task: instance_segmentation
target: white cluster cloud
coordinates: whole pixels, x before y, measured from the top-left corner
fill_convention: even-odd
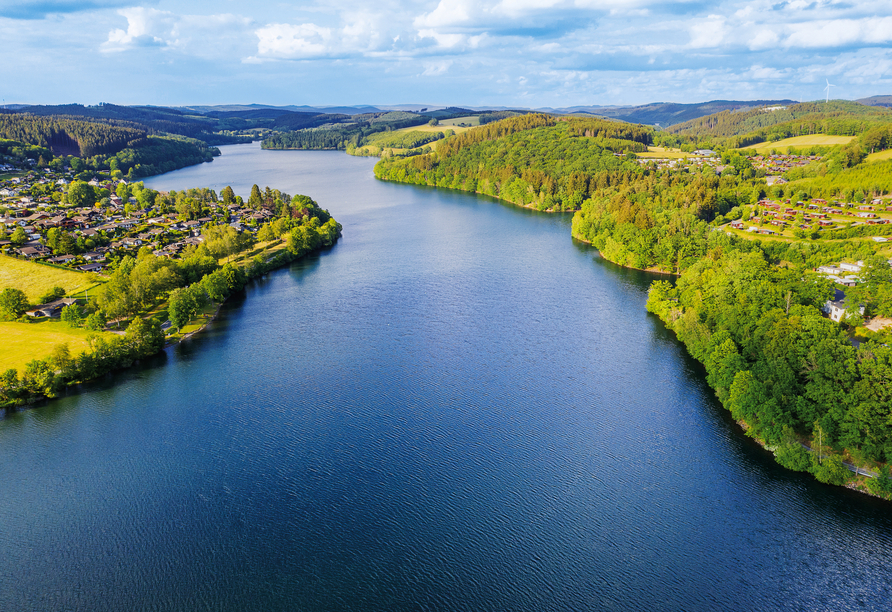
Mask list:
[[[139,47],[157,47],[177,50],[184,53],[201,57],[218,57],[221,49],[231,48],[243,35],[245,30],[251,23],[250,18],[229,14],[205,15],[178,15],[171,12],[143,7],[119,9],[117,13],[127,19],[127,29],[114,29],[109,32],[107,40],[100,46],[103,52],[119,52]]]

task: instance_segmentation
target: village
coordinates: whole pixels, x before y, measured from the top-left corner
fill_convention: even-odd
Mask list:
[[[0,251],[8,255],[85,272],[100,272],[127,255],[135,256],[141,249],[148,247],[154,255],[175,258],[190,246],[196,246],[203,241],[202,229],[209,226],[228,225],[239,231],[255,232],[274,216],[270,211],[244,208],[240,199],[231,204],[211,203],[203,209],[206,215],[196,219],[185,220],[176,212],[159,212],[160,206],[146,206],[136,197],[120,198],[121,186],[127,186],[127,180],[93,179],[87,182],[103,196],[93,206],[76,206],[64,203],[66,191],[72,180],[71,171],[61,173],[46,169],[32,171],[0,181]],[[60,238],[54,250],[49,243],[53,229]],[[15,168],[0,165],[0,172],[9,172]]]

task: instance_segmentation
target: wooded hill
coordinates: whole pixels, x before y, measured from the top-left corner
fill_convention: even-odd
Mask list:
[[[743,147],[753,144],[796,136],[818,134],[858,136],[873,128],[892,124],[892,109],[862,105],[856,102],[835,100],[828,102],[812,102],[792,105],[785,108],[764,107],[740,112],[724,111],[675,125],[665,129],[667,133],[691,138],[697,141],[710,141],[723,144],[729,148]]]
[[[0,116],[0,139],[3,143],[1,151],[23,159],[27,158],[49,164],[55,156],[68,156],[83,160],[72,164],[81,172],[107,171],[117,172],[132,179],[154,175],[211,160],[220,151],[199,140],[177,135],[149,135],[146,130],[114,124],[138,125],[122,120],[92,120],[53,115],[39,116],[19,112],[14,113],[2,112]]]
[[[51,149],[54,153],[89,157],[102,154],[113,154],[127,147],[137,147],[145,143],[147,134],[142,130],[62,117],[43,117],[25,114],[5,114],[0,114],[0,137]]]
[[[544,210],[577,210],[592,188],[621,181],[623,175],[639,173],[638,164],[618,157],[615,152],[646,150],[646,145],[640,141],[603,136],[625,136],[647,140],[648,128],[603,120],[570,118],[562,120],[543,114],[528,114],[488,124],[442,141],[437,147],[436,152],[401,160],[384,160],[375,167],[376,176],[382,179],[460,189],[494,196],[518,204]]]
[[[169,135],[182,136],[199,140],[209,145],[230,144],[251,140],[220,133],[221,130],[233,128],[223,124],[218,118],[208,117],[197,114],[188,115],[180,111],[163,107],[133,107],[110,104],[101,104],[97,106],[85,106],[78,104],[69,105],[31,106],[17,109],[16,113],[45,117],[62,117],[106,124],[113,126],[142,130],[148,135],[164,136]]]

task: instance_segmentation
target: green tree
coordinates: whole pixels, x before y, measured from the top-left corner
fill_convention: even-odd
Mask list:
[[[13,288],[7,288],[0,291],[0,319],[5,320],[15,320],[24,314],[29,309],[29,303],[27,297],[23,291]]]
[[[93,205],[96,201],[96,195],[91,185],[83,181],[75,180],[69,184],[67,195],[68,203],[77,207],[88,207]]]
[[[105,327],[107,323],[106,318],[101,310],[98,310],[88,316],[85,321],[85,328],[92,331],[102,331]]]
[[[83,321],[83,315],[80,306],[77,304],[71,304],[71,305],[64,307],[61,312],[61,320],[68,324],[70,327],[75,328],[80,327]]]
[[[230,186],[226,186],[221,192],[222,203],[226,206],[228,206],[235,203],[235,195],[233,190]]]
[[[61,298],[65,296],[66,292],[64,288],[56,286],[51,289],[42,295],[39,299],[39,304],[44,304],[52,302]]]
[[[27,235],[24,230],[22,226],[17,226],[13,232],[10,238],[11,243],[17,246],[21,246],[28,240]]]
[[[263,201],[261,192],[258,185],[254,184],[252,187],[250,196],[248,202],[248,207],[254,209],[259,209],[261,206]]]

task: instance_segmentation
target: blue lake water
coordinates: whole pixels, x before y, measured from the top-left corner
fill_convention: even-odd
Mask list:
[[[492,610],[888,610],[892,605],[892,522],[888,504],[784,470],[741,432],[713,397],[697,364],[644,306],[650,275],[616,267],[569,237],[569,217],[536,213],[456,192],[384,183],[372,178],[374,160],[332,152],[261,151],[257,145],[226,146],[216,161],[146,180],[155,189],[229,185],[246,198],[253,183],[312,196],[344,225],[344,237],[332,250],[271,274],[228,302],[208,331],[127,372],[0,422],[0,610]]]

